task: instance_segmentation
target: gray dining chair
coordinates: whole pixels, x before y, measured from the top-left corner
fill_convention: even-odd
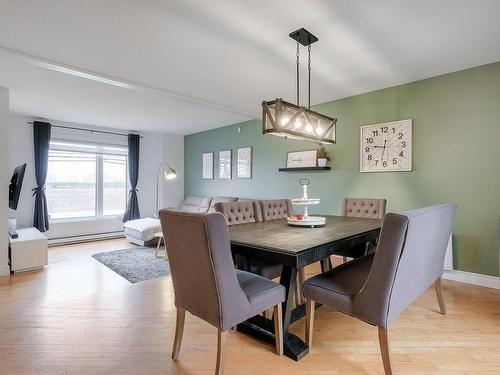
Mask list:
[[[183,332],[186,311],[206,321],[218,329],[216,374],[223,374],[223,357],[227,330],[240,323],[270,308],[274,308],[274,322],[276,349],[277,355],[282,355],[283,351],[282,316],[281,307],[285,297],[285,287],[259,275],[234,269],[227,226],[224,217],[219,213],[190,213],[164,209],[160,213],[160,219],[166,243],[174,290],[177,313],[175,335],[171,359],[178,360]]]
[[[397,317],[419,296],[434,283],[441,313],[446,314],[441,288],[441,278],[443,271],[445,254],[454,219],[456,208],[455,204],[444,203],[425,208],[413,210],[400,214],[390,213],[385,216],[376,252],[350,261],[305,281],[303,290],[306,301],[306,343],[312,347],[315,302],[331,306],[340,311],[378,327],[379,341],[385,373],[392,374],[389,351],[388,326]]]
[[[288,199],[276,199],[274,200],[241,200],[234,202],[220,202],[214,205],[215,211],[223,214],[226,219],[227,226],[282,219],[292,215],[292,202]],[[253,273],[260,275],[269,279],[275,279],[281,277],[282,268],[282,264],[271,263],[261,259],[247,258],[245,261],[247,270]],[[302,296],[301,286],[305,278],[304,268],[301,268],[297,276],[297,287],[294,293],[297,304],[302,304],[304,300]],[[265,312],[264,316],[269,317],[269,313]]]

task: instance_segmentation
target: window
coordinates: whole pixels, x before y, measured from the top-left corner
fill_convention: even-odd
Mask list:
[[[46,192],[49,214],[51,219],[62,219],[109,216],[122,216],[125,210],[127,195],[127,147],[95,144],[87,144],[54,140],[50,144]]]

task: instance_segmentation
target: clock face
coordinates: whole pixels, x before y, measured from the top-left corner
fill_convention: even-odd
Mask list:
[[[398,121],[362,126],[360,133],[360,172],[366,172],[403,171],[412,171],[412,119]]]

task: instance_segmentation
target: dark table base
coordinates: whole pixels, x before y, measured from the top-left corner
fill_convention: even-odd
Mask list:
[[[275,338],[274,325],[272,320],[260,315],[257,315],[238,325],[237,330],[241,332],[246,333],[263,341],[270,342],[273,346],[275,343]],[[287,331],[287,338],[284,342],[284,355],[296,361],[300,360],[304,356],[309,353],[309,347],[297,336]],[[303,304],[292,310],[291,314],[290,325],[299,320],[305,316],[305,304]],[[316,302],[316,309],[322,305]]]

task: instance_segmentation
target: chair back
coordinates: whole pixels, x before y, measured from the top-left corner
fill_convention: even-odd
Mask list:
[[[217,197],[213,197],[211,200],[210,206],[208,210],[208,212],[213,213],[211,212],[216,212],[214,207],[215,205],[216,204],[220,202],[231,202],[236,201],[239,199],[236,197],[230,197],[221,196]]]
[[[219,202],[214,205],[215,211],[221,213],[226,220],[227,225],[233,225],[249,223],[262,222],[262,217],[260,207],[257,201],[247,200],[237,200],[239,201],[225,202]]]
[[[277,200],[260,200],[259,203],[261,209],[263,221],[267,221],[285,218],[289,217],[293,215],[292,205],[291,200],[287,199],[281,199]]]
[[[379,241],[369,276],[365,284],[353,301],[353,310],[354,314],[375,325],[386,327],[419,296],[443,274],[444,261],[447,245],[451,232],[457,205],[446,203],[436,205],[399,214],[390,213],[385,216]]]
[[[181,307],[218,328],[227,329],[240,317],[242,309],[247,311],[249,303],[237,279],[232,260],[228,230],[223,216],[219,213],[190,213],[164,209],[160,213],[160,219],[165,240],[171,272],[175,296],[175,305]]]
[[[342,216],[364,218],[383,219],[385,215],[386,211],[386,199],[358,198],[344,198],[342,205]]]

